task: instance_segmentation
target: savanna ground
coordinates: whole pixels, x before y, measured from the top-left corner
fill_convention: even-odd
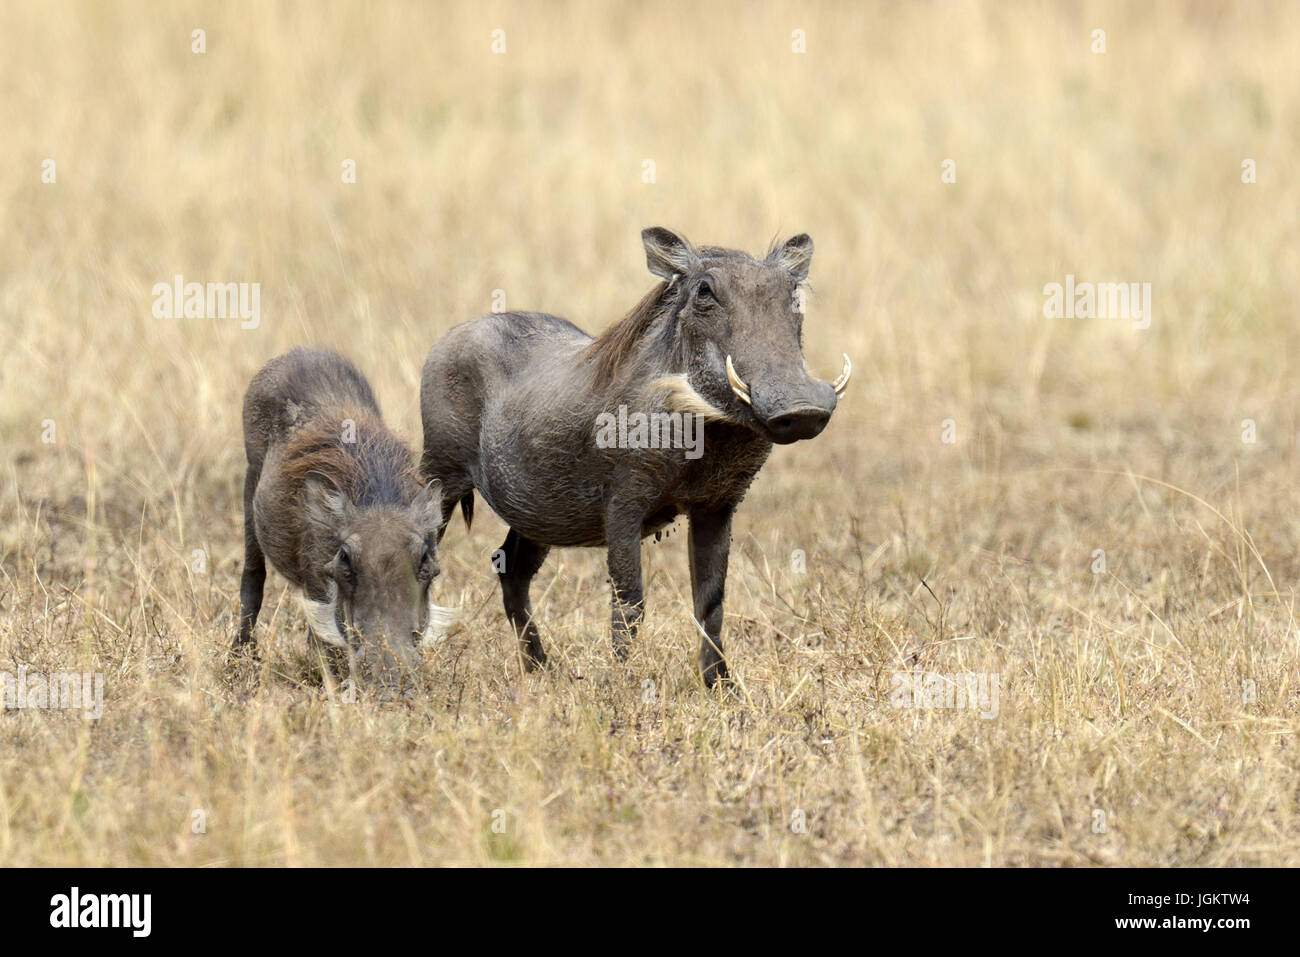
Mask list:
[[[154,865],[473,864],[1294,864],[1300,861],[1296,475],[1300,11],[1295,4],[254,4],[4,3],[0,10],[3,401],[0,405],[0,670],[102,672],[105,713],[0,712],[0,864]],[[505,530],[482,505],[471,534],[457,517],[444,540],[437,599],[462,609],[462,626],[426,654],[423,694],[410,704],[344,703],[312,670],[297,602],[273,574],[258,631],[267,655],[260,675],[227,675],[241,561],[241,391],[265,360],[299,343],[339,348],[370,375],[389,421],[418,449],[418,376],[425,351],[449,326],[489,310],[498,289],[509,307],[557,312],[596,332],[650,288],[638,230],[660,223],[699,241],[762,251],[773,237],[807,230],[817,243],[804,341],[810,369],[832,378],[845,351],[856,365],[848,396],[821,438],[775,451],[736,518],[724,635],[737,688],[715,696],[698,679],[683,533],[647,546],[648,620],[629,664],[612,661],[602,553],[554,551],[533,590],[553,669],[522,675],[488,561]],[[1043,287],[1066,278],[1152,283],[1153,321],[1045,318]],[[153,283],[259,281],[261,320],[154,318]],[[893,706],[894,673],[997,674],[999,714]]]

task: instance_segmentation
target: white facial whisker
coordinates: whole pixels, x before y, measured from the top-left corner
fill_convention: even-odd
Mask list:
[[[447,637],[454,625],[460,619],[460,609],[436,605],[430,598],[428,612],[428,622],[419,643],[422,645],[440,641]]]
[[[652,383],[652,387],[666,394],[667,402],[670,411],[703,416],[706,421],[730,421],[731,417],[711,403],[691,385],[685,374],[661,376]]]
[[[331,582],[329,588],[329,597],[325,602],[309,599],[306,594],[300,595],[300,600],[309,624],[314,634],[327,644],[343,647],[348,646],[338,627],[336,614],[338,597],[337,583]]]

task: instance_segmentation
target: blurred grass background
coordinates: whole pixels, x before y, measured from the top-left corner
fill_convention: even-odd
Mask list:
[[[107,673],[106,717],[91,725],[63,715],[0,714],[0,862],[9,863],[1203,863],[1296,863],[1296,398],[1300,8],[1288,3],[543,4],[11,3],[0,6],[3,252],[0,432],[0,667],[91,668]],[[664,224],[699,242],[762,251],[772,238],[807,230],[817,243],[804,348],[812,371],[830,378],[847,351],[856,365],[850,393],[822,438],[776,451],[738,515],[724,637],[744,692],[717,702],[696,683],[683,536],[647,549],[650,623],[628,670],[610,662],[601,554],[554,553],[534,591],[559,674],[521,677],[486,559],[505,533],[490,516],[445,538],[441,598],[468,611],[466,627],[429,658],[429,701],[408,711],[338,706],[306,681],[301,620],[272,586],[261,632],[276,648],[263,683],[245,688],[221,676],[242,561],[240,396],[266,359],[302,342],[340,349],[370,375],[389,421],[418,448],[418,376],[425,351],[450,326],[488,310],[498,289],[510,308],[557,312],[595,333],[650,288],[638,231]],[[889,675],[914,666],[1004,675],[1000,719],[889,709]],[[1043,318],[1043,285],[1066,278],[1152,283],[1155,322]],[[153,318],[151,287],[179,273],[188,281],[261,283],[261,322]],[[491,809],[510,808],[510,835],[486,829]],[[191,834],[192,809],[210,810],[209,833]],[[813,822],[805,835],[788,828],[796,807]]]

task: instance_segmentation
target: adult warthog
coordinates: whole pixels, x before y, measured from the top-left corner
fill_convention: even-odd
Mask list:
[[[799,285],[807,276],[814,243],[802,233],[774,248],[762,261],[735,250],[694,246],[668,229],[654,228],[642,232],[649,270],[662,281],[629,313],[595,340],[564,319],[532,312],[484,316],[454,328],[433,347],[424,365],[421,388],[425,476],[442,481],[444,522],[459,502],[469,523],[475,489],[510,527],[497,564],[505,610],[530,670],[546,660],[529,599],[529,584],[552,546],[606,546],[613,592],[612,641],[616,655],[625,658],[643,613],[640,540],[684,513],[689,517],[689,552],[695,619],[702,632],[701,668],[709,687],[728,675],[720,637],[732,514],[775,444],[813,438],[824,429],[850,377],[849,359],[833,384],[809,377],[802,352]],[[684,451],[676,441],[647,441],[641,424],[657,422],[676,439],[685,415],[703,427],[703,444]],[[610,442],[615,415],[618,441]]]
[[[429,629],[446,625],[449,613],[430,604],[430,584],[439,571],[436,550],[442,515],[440,486],[436,481],[421,485],[411,451],[383,424],[378,405],[366,378],[347,360],[330,352],[296,349],[269,362],[251,381],[242,407],[247,466],[244,490],[245,561],[241,583],[241,615],[235,649],[249,648],[262,601],[267,562],[302,591],[311,642],[340,674],[345,671],[384,694],[397,690],[418,659],[417,644]]]

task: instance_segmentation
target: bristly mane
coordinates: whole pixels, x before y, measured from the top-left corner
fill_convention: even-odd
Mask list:
[[[312,474],[329,481],[356,506],[387,505],[408,505],[419,491],[420,484],[411,452],[370,410],[353,406],[337,406],[317,411],[291,438],[285,448],[282,472],[287,479],[303,482]],[[347,419],[355,423],[355,442],[343,442],[343,423]]]
[[[679,283],[660,282],[646,294],[640,302],[621,319],[611,325],[587,347],[582,356],[583,361],[589,361],[594,364],[596,384],[616,381],[626,361],[635,350],[647,330],[660,315],[667,302],[676,302]]]

